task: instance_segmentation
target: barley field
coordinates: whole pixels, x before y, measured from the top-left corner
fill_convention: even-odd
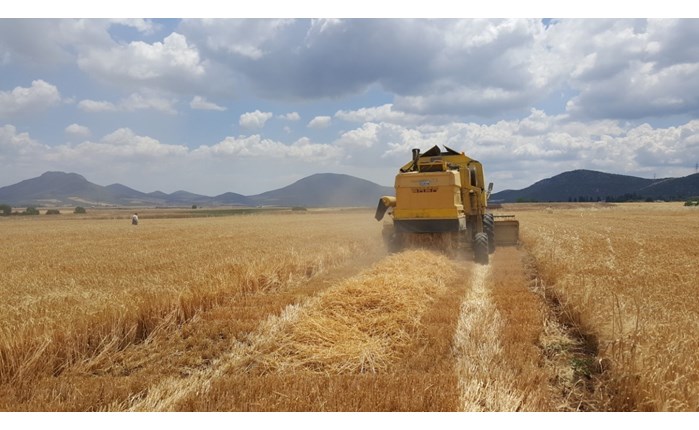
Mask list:
[[[592,205],[512,205],[502,210],[517,215],[521,225],[521,246],[496,249],[488,266],[477,265],[465,254],[417,246],[392,255],[386,252],[371,210],[256,213],[236,216],[187,217],[181,213],[138,212],[143,222],[132,227],[127,213],[0,219],[0,297],[0,411],[369,411],[697,411],[697,262],[698,211],[672,204]]]

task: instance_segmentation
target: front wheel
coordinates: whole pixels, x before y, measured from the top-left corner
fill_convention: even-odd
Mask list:
[[[473,241],[474,257],[475,261],[480,264],[489,264],[489,257],[488,234],[481,232],[475,234],[474,243]]]

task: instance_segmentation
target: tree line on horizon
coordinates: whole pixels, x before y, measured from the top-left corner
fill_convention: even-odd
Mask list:
[[[694,201],[699,201],[699,196],[686,197],[670,196],[649,197],[634,193],[626,193],[621,195],[615,196],[569,196],[566,202],[576,202],[590,203],[599,202],[615,203],[634,202],[651,202],[662,201],[666,202],[681,201],[689,202]],[[521,203],[545,203],[562,202],[566,200],[545,200],[523,197],[518,197],[514,202]]]
[[[32,206],[26,207],[24,211],[13,211],[12,205],[4,204],[0,204],[0,216],[27,215],[39,215],[40,211],[36,207]],[[86,213],[86,209],[84,207],[78,206],[74,209],[73,213],[78,214],[82,214]],[[57,209],[47,209],[45,215],[59,215],[61,212]]]

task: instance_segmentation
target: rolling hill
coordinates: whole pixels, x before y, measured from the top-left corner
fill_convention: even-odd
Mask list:
[[[120,187],[103,187],[89,182],[82,176],[75,173],[53,172],[47,172],[38,177],[22,181],[16,184],[0,188],[0,201],[18,206],[33,205],[58,205],[69,201],[73,204],[90,201],[114,201],[125,191]]]
[[[651,184],[639,190],[638,193],[644,196],[677,200],[683,200],[689,197],[694,197],[699,196],[699,172],[685,177],[677,178],[671,178],[655,181]]]
[[[324,173],[311,175],[285,187],[248,197],[259,205],[290,206],[325,207],[352,206],[374,206],[380,197],[384,195],[394,195],[394,188],[381,186],[366,180],[347,175],[339,174]]]
[[[531,201],[549,202],[613,200],[644,199],[649,198],[671,200],[681,200],[691,196],[699,195],[699,174],[678,178],[648,179],[631,176],[606,173],[588,170],[573,170],[537,182],[521,190],[507,190],[495,193],[491,196],[491,200],[504,202]]]
[[[167,194],[159,191],[148,193],[144,193],[120,184],[101,186],[90,182],[78,173],[47,172],[38,177],[0,188],[0,203],[21,207],[34,206],[184,206],[195,204],[201,206],[218,206],[225,205],[248,206],[287,206],[332,207],[373,206],[381,195],[393,194],[393,189],[381,186],[372,182],[347,175],[331,174],[317,174],[300,180],[286,187],[249,197],[231,192],[227,192],[213,197],[182,191]]]
[[[394,195],[394,189],[349,175],[326,173],[311,175],[281,188],[250,196],[227,192],[213,197],[181,191],[169,194],[158,191],[149,193],[144,193],[120,184],[101,186],[90,182],[78,173],[47,172],[38,177],[0,188],[0,203],[19,207],[38,206],[187,206],[195,204],[199,206],[292,206],[315,207],[373,207],[381,195]],[[699,173],[679,178],[650,179],[586,170],[573,170],[539,181],[522,190],[505,190],[492,195],[490,200],[495,202],[538,201],[542,202],[647,199],[680,200],[699,195]]]

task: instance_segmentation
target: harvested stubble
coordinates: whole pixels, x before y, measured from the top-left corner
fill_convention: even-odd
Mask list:
[[[596,392],[599,409],[657,411],[699,411],[699,330],[699,305],[697,283],[699,276],[699,218],[693,208],[684,208],[681,203],[650,204],[588,205],[565,209],[538,207],[517,213],[521,226],[523,241],[535,259],[537,268],[546,285],[547,294],[560,302],[568,320],[589,336],[590,348],[598,350],[598,361],[577,363],[579,373],[603,372]]]
[[[261,342],[258,350],[261,358],[257,364],[265,371],[287,372],[303,370],[333,374],[348,373],[383,372],[413,340],[419,328],[422,316],[455,273],[451,262],[442,256],[424,251],[414,251],[398,256],[392,256],[361,276],[350,279],[341,285],[328,291],[300,310],[294,321],[274,337]]]
[[[123,220],[75,220],[44,222],[33,220],[3,220],[1,238],[4,245],[0,251],[1,295],[0,312],[0,382],[30,396],[32,382],[37,378],[60,374],[66,370],[146,339],[159,330],[175,327],[203,310],[213,308],[229,297],[289,287],[338,264],[366,247],[380,246],[377,227],[363,214],[297,214],[173,220],[149,220],[134,228]]]
[[[323,411],[458,410],[458,387],[455,373],[451,340],[458,314],[459,297],[463,296],[465,273],[442,255],[422,250],[413,250],[390,256],[362,274],[340,283],[301,306],[290,307],[278,317],[270,318],[252,335],[237,355],[230,356],[204,394],[181,396],[176,410],[299,411]]]
[[[460,319],[454,338],[456,356],[458,360],[457,368],[461,389],[461,408],[466,411],[547,411],[565,409],[553,402],[563,403],[551,388],[559,383],[552,380],[550,369],[543,365],[539,344],[544,316],[543,303],[530,292],[522,263],[522,253],[514,248],[500,248],[491,257],[490,266],[479,265],[474,268],[471,286],[463,300]]]

